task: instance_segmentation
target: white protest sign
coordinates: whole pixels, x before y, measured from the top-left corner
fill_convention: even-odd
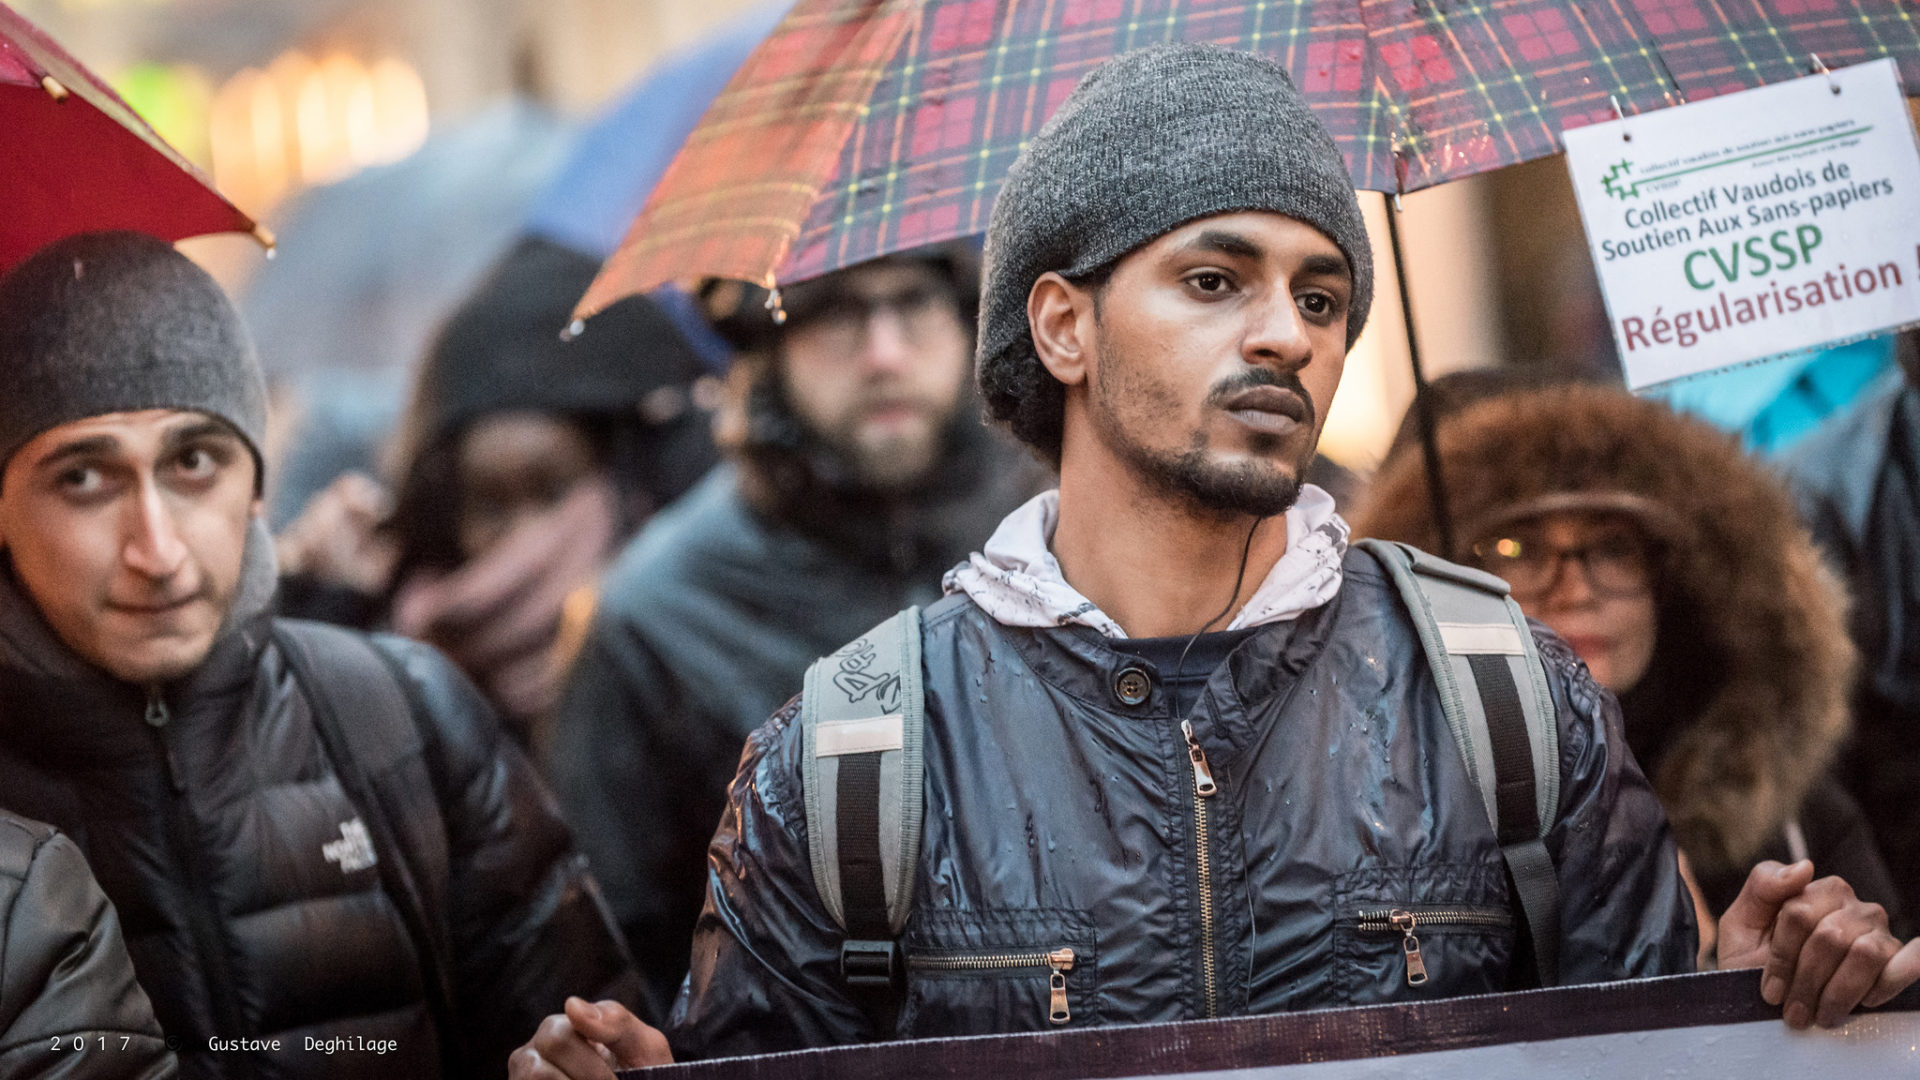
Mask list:
[[[1889,59],[1566,131],[1567,160],[1628,384],[1635,389],[1751,360],[1772,357],[1920,321],[1920,157],[1894,62]]]
[[[1777,1020],[1741,1024],[1629,1032],[1536,1042],[1521,1042],[1362,1059],[1259,1068],[1178,1073],[1150,1080],[1592,1080],[1596,1077],[1677,1080],[1762,1080],[1769,1077],[1819,1077],[1886,1078],[1915,1075],[1920,1068],[1920,1013],[1898,1013],[1851,1018],[1841,1031],[1793,1031]]]

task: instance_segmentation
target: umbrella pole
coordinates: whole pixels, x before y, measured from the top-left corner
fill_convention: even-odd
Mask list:
[[[1413,314],[1398,219],[1400,212],[1399,200],[1396,196],[1391,199],[1386,217],[1416,394],[1413,402],[1426,471],[1431,512],[1442,550],[1438,554],[1451,561],[1456,558],[1455,538],[1437,443],[1437,423],[1430,386],[1425,376]]]

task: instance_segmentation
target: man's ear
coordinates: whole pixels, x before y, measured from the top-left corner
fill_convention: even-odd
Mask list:
[[[1038,357],[1055,379],[1067,386],[1083,384],[1088,380],[1093,356],[1094,300],[1089,291],[1054,272],[1048,272],[1039,277],[1030,291],[1028,305],[1030,330]]]

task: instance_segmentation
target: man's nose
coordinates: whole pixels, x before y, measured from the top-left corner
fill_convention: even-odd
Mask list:
[[[128,513],[127,531],[122,552],[123,563],[130,569],[148,578],[158,580],[169,578],[179,571],[187,560],[188,552],[170,507],[156,485],[142,484]]]
[[[1256,306],[1252,311],[1250,323],[1243,341],[1243,358],[1249,363],[1294,369],[1305,365],[1313,353],[1307,327],[1290,293],[1282,293],[1274,302]]]
[[[913,341],[908,332],[904,315],[892,306],[878,306],[867,316],[861,352],[863,367],[872,374],[897,374],[903,372],[914,360]]]

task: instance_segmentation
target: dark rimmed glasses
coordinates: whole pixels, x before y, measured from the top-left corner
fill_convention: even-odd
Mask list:
[[[1544,527],[1536,525],[1510,528],[1472,547],[1482,568],[1506,580],[1515,599],[1523,603],[1549,596],[1559,585],[1567,563],[1578,564],[1594,594],[1605,597],[1632,597],[1646,594],[1653,585],[1654,550],[1650,541],[1631,525],[1619,523],[1588,530],[1582,543],[1571,545],[1551,542]]]

